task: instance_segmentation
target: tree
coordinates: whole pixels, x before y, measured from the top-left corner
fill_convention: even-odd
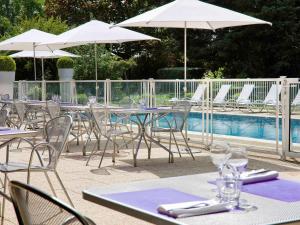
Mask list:
[[[104,46],[97,45],[97,64],[98,80],[113,79],[121,79],[126,76],[126,72],[136,66],[136,62],[132,59],[124,60],[120,57],[106,50]],[[75,79],[80,80],[92,80],[96,79],[95,74],[95,62],[94,49],[94,45],[87,45],[83,46],[80,46],[72,49],[73,52],[82,57],[74,58],[75,63],[74,64],[75,75]]]
[[[3,40],[22,33],[28,30],[33,28],[41,30],[47,32],[55,34],[59,34],[67,30],[68,28],[67,24],[63,21],[61,19],[49,18],[48,19],[43,17],[38,16],[30,19],[24,19],[10,29],[9,32],[5,32],[5,34],[0,39]],[[34,78],[33,71],[33,65],[32,60],[28,59],[16,59],[17,65],[16,80],[29,80]],[[55,64],[55,60],[45,60],[45,77],[48,79],[57,79],[57,70]],[[37,78],[41,80],[42,74],[40,68],[41,64],[40,60],[37,60]]]

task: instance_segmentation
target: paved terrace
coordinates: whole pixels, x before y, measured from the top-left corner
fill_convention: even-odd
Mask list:
[[[132,167],[132,159],[131,150],[123,150],[118,154],[115,166],[112,163],[109,151],[103,162],[103,168],[99,169],[97,167],[99,158],[95,158],[91,161],[90,166],[85,166],[87,157],[82,156],[81,149],[82,145],[78,146],[73,143],[70,147],[70,153],[64,153],[61,158],[58,167],[58,171],[75,205],[78,210],[92,219],[98,224],[122,225],[137,224],[142,225],[147,223],[134,218],[95,204],[89,202],[82,199],[82,190],[94,186],[105,187],[114,184],[161,178],[194,174],[216,171],[216,169],[211,162],[208,151],[204,151],[196,154],[196,160],[194,161],[186,155],[180,158],[175,154],[175,163],[171,164],[167,163],[167,152],[153,147],[152,159],[147,160],[147,150],[141,149],[138,159],[138,167]],[[254,169],[261,168],[272,169],[280,171],[280,176],[300,181],[300,167],[298,162],[281,162],[277,157],[266,155],[252,153],[249,157],[249,168]],[[32,184],[37,187],[51,194],[50,188],[47,183],[46,179],[42,173],[37,173],[32,175]],[[21,151],[12,150],[11,155],[11,161],[26,161],[29,156],[29,150],[24,144]],[[11,204],[7,204],[5,224],[17,224],[13,209]],[[53,175],[49,174],[60,199],[66,200]],[[17,179],[25,182],[26,178],[25,173],[17,173],[19,174],[10,175],[10,179]],[[4,151],[0,151],[1,159],[5,159]],[[199,149],[192,148],[197,152]]]

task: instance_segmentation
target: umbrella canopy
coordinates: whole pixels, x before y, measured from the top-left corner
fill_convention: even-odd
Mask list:
[[[59,50],[55,50],[53,51],[35,51],[35,57],[38,58],[57,58],[65,56],[70,57],[81,57],[79,56],[65,51]],[[32,51],[22,51],[11,55],[10,56],[14,58],[33,58],[34,56],[34,52]]]
[[[177,0],[172,2],[158,8],[154,9],[132,18],[118,24],[118,26],[145,27],[159,27],[182,28],[191,28],[202,29],[215,30],[221,28],[257,24],[267,24],[271,25],[271,23],[242,14],[234,11],[196,0]]]
[[[8,39],[1,42],[0,43],[0,50],[4,50],[19,51],[26,50],[33,51],[34,47],[37,50],[44,50],[48,51],[50,49],[46,46],[36,46],[39,44],[43,42],[49,41],[56,37],[56,35],[45,32],[36,29],[32,29],[23,33]]]
[[[58,49],[89,44],[94,44],[95,50],[95,73],[96,81],[98,80],[97,67],[97,55],[96,44],[101,43],[119,43],[135,41],[148,40],[159,40],[159,39],[120,27],[112,27],[112,25],[106,23],[101,21],[95,20],[86,23],[59,35],[54,39],[50,41],[42,43],[41,45],[46,46],[50,48]],[[96,84],[96,95],[97,97],[98,90],[97,81]]]
[[[49,50],[47,46],[38,46],[36,45],[46,41],[50,41],[51,39],[56,37],[56,35],[45,32],[36,29],[32,29],[23,33],[8,39],[4,41],[0,42],[0,50],[12,50],[10,51],[26,50],[33,51],[34,54],[36,50]],[[35,81],[36,79],[36,64],[35,57],[33,57],[34,59],[34,69]]]
[[[44,80],[44,61],[43,59],[52,58],[57,58],[65,56],[70,57],[81,57],[79,56],[65,51],[59,50],[54,50],[53,52],[51,51],[24,51],[18,52],[9,56],[16,58],[38,58],[42,59],[42,75],[42,80]]]
[[[186,58],[186,48],[187,28],[214,30],[221,28],[257,24],[267,24],[271,25],[271,23],[242,14],[234,11],[196,0],[176,0],[172,2],[134,17],[120,23],[116,26],[143,27],[159,27],[180,28],[184,28],[184,79],[186,80],[187,71],[186,66],[187,63]],[[186,83],[184,89],[186,93]]]
[[[159,39],[133,31],[124,28],[116,27],[112,27],[111,25],[101,21],[93,20],[59,35],[55,38],[50,41],[43,42],[41,45],[43,46],[47,46],[51,49],[59,49],[76,46],[88,44],[107,43],[119,43],[135,41],[146,40],[159,40]]]

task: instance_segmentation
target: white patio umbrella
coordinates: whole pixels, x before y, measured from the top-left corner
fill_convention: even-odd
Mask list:
[[[257,24],[267,24],[271,25],[271,23],[242,14],[234,11],[196,0],[176,0],[167,4],[134,17],[120,23],[116,26],[135,27],[159,27],[180,28],[184,28],[184,78],[186,81],[187,65],[186,55],[187,35],[187,28],[214,30],[221,28]],[[186,92],[186,85],[185,90]]]
[[[44,59],[54,58],[65,57],[63,56],[72,57],[81,57],[79,56],[65,51],[59,50],[56,50],[52,51],[23,51],[15,53],[11,55],[10,56],[14,58],[37,58],[41,59],[42,63],[42,80],[44,80]]]
[[[46,46],[52,49],[59,49],[89,44],[94,44],[95,50],[95,73],[96,81],[98,80],[97,65],[97,56],[96,45],[99,43],[119,43],[135,41],[148,40],[159,40],[159,39],[133,31],[124,28],[116,27],[112,27],[111,25],[101,21],[93,20],[59,35],[54,39],[47,42],[41,43],[42,46]],[[97,81],[96,83],[96,93],[97,91]]]
[[[33,57],[34,59],[34,69],[35,81],[36,79],[36,68],[35,51],[38,50],[44,50],[49,51],[49,48],[46,46],[36,46],[39,44],[46,41],[50,41],[51,39],[56,37],[56,35],[45,32],[36,29],[32,29],[23,33],[8,39],[1,42],[0,43],[0,50],[16,51],[20,51],[24,50],[33,51],[34,55]]]

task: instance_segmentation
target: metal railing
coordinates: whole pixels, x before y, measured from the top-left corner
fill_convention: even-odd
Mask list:
[[[140,100],[143,99],[149,107],[152,107],[172,104],[170,99],[175,98],[180,99],[192,97],[199,84],[205,85],[206,89],[199,104],[193,109],[195,118],[187,127],[190,133],[196,129],[196,144],[201,133],[201,142],[208,145],[215,139],[219,139],[225,136],[236,137],[234,134],[222,134],[215,129],[223,124],[218,124],[220,116],[224,115],[223,122],[233,120],[234,116],[240,116],[240,119],[248,120],[252,116],[259,117],[263,124],[255,124],[255,126],[250,123],[248,127],[244,127],[245,130],[249,129],[258,129],[257,132],[265,132],[269,135],[262,134],[260,138],[254,137],[241,134],[240,136],[248,140],[248,145],[253,138],[253,146],[257,145],[255,141],[259,139],[263,142],[268,142],[269,149],[276,153],[280,152],[281,141],[285,135],[281,129],[281,101],[280,88],[285,77],[274,79],[206,79],[198,80],[194,79],[190,80],[157,80],[153,79],[141,80],[105,80],[97,81],[98,93],[98,102],[112,105],[127,106],[138,105]],[[63,101],[67,101],[86,104],[89,96],[95,96],[96,92],[95,80],[87,80],[85,81],[19,81],[14,83],[14,90],[15,98],[24,98],[24,95],[31,99],[46,100],[50,99],[54,95],[60,95]],[[237,108],[236,100],[246,84],[253,84],[254,88],[249,98],[250,104],[242,105]],[[230,85],[230,89],[226,95],[225,101],[223,105],[216,105],[212,102],[224,84]],[[275,104],[265,107],[262,103],[268,94],[272,85],[276,85],[276,99]],[[290,94],[291,102],[295,97],[300,89],[300,85],[295,83],[291,88]],[[235,124],[226,125],[228,130],[233,129]],[[187,88],[185,93],[184,91],[185,81]],[[228,118],[224,117],[228,114]]]

